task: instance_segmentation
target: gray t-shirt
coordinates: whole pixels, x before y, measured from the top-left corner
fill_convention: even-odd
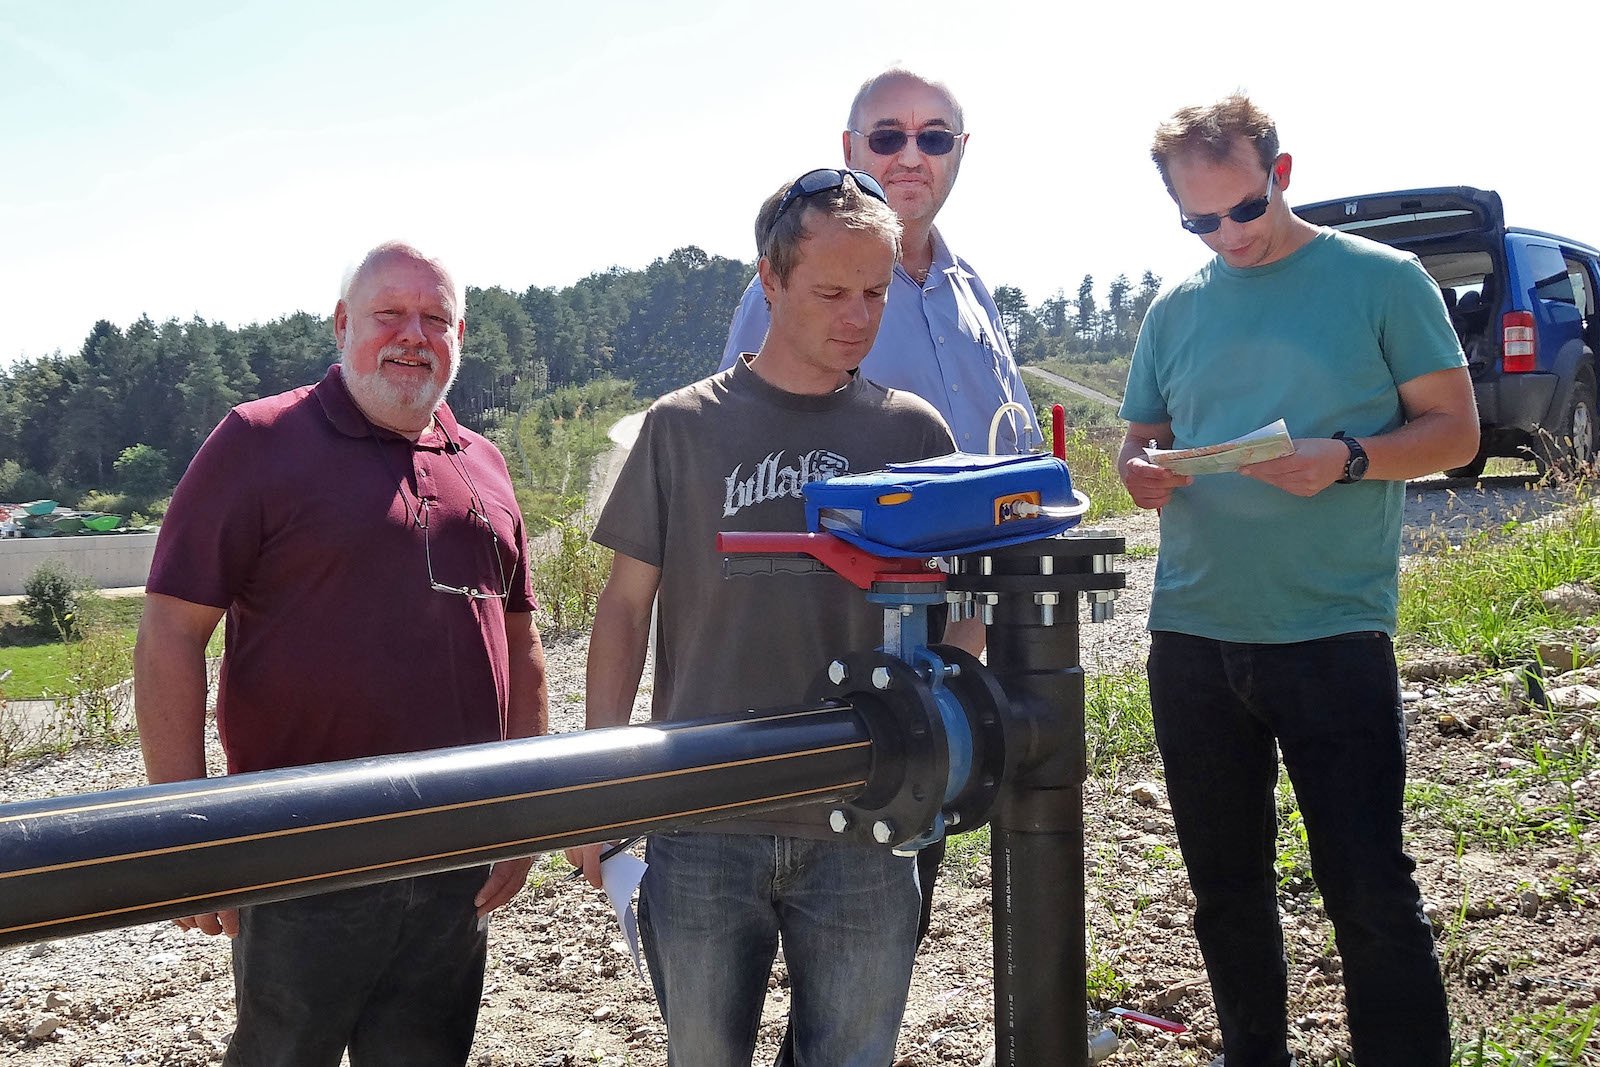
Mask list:
[[[803,485],[830,476],[868,471],[954,451],[952,437],[935,408],[912,394],[886,389],[857,376],[836,392],[821,396],[789,394],[765,382],[744,362],[662,398],[653,405],[592,536],[596,543],[660,568],[652,718],[659,722],[799,703],[816,674],[839,654],[881,644],[883,609],[868,604],[861,591],[833,573],[724,578],[714,536],[721,531],[805,531]],[[825,805],[766,818],[714,824],[717,830],[825,837]]]

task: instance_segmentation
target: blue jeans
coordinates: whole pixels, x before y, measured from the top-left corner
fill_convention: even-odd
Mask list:
[[[1275,865],[1277,755],[1279,747],[1303,816],[1313,869],[1342,959],[1353,1059],[1361,1067],[1443,1067],[1449,1061],[1449,1025],[1439,965],[1401,834],[1405,757],[1404,731],[1392,644],[1385,633],[1361,633],[1290,644],[1243,644],[1154,631],[1148,667],[1151,701],[1177,834],[1196,899],[1195,929],[1212,986],[1228,1067],[1282,1067],[1291,1063],[1286,1040],[1287,967],[1278,916]]]
[[[456,1067],[466,1062],[472,1043],[483,983],[487,938],[477,919],[472,900],[487,876],[487,868],[479,867],[243,908],[233,954],[238,1021],[223,1064],[230,1067],[336,1067],[348,1045],[352,1067]]]
[[[668,1067],[748,1067],[752,1058],[772,964],[781,934],[789,974],[796,1067],[880,1067],[892,1061],[910,982],[920,903],[913,858],[894,856],[888,849],[850,843],[771,836],[690,832],[651,836],[647,849],[648,868],[640,894],[640,924],[657,1000],[668,1028]]]

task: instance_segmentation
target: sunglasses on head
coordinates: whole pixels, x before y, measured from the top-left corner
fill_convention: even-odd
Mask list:
[[[869,148],[874,154],[886,156],[899,154],[913,135],[902,129],[890,128],[880,128],[867,133],[857,130],[848,131],[853,134],[864,137]],[[939,156],[950,153],[962,135],[945,128],[931,127],[919,131],[914,134],[918,149],[925,155]]]
[[[846,176],[851,177],[862,192],[886,204],[887,198],[882,186],[868,173],[857,170],[833,169],[824,168],[808,172],[795,181],[785,194],[773,219],[774,226],[795,201],[842,188]]]
[[[1240,225],[1255,221],[1263,216],[1269,207],[1276,177],[1276,169],[1270,171],[1267,189],[1263,196],[1245,201],[1223,214],[1208,214],[1185,218],[1180,211],[1180,222],[1184,229],[1193,234],[1202,235],[1214,233],[1220,228],[1224,217]]]

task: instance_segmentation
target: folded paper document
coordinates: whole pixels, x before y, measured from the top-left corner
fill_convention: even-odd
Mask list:
[[[1169,450],[1145,448],[1147,461],[1181,474],[1194,475],[1233,471],[1241,466],[1293,454],[1295,448],[1284,421],[1281,419],[1235,439],[1218,444],[1184,449]]]

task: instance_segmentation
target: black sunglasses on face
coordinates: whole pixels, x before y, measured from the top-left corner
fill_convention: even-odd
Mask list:
[[[1184,229],[1193,234],[1202,235],[1213,233],[1219,229],[1224,216],[1238,224],[1246,224],[1261,218],[1269,207],[1275,182],[1275,171],[1269,173],[1269,180],[1266,192],[1263,196],[1242,202],[1224,214],[1208,214],[1192,217],[1184,217],[1180,211],[1180,222]]]
[[[864,171],[822,168],[808,172],[795,181],[785,194],[773,219],[774,226],[794,202],[822,193],[842,188],[846,176],[852,178],[861,191],[887,205],[887,196],[877,180]]]
[[[906,130],[891,128],[881,128],[867,133],[856,130],[849,130],[853,134],[864,137],[870,150],[876,155],[889,156],[900,153],[912,136]],[[935,156],[948,154],[953,150],[961,135],[944,128],[933,127],[920,130],[914,135],[918,149],[924,154]]]

